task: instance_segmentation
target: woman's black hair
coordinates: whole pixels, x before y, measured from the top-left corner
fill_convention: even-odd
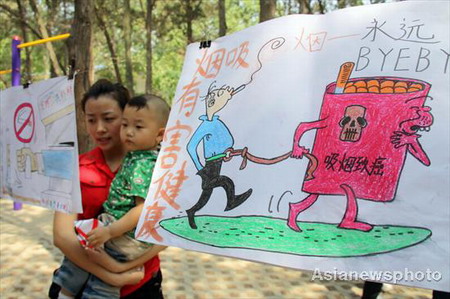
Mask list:
[[[100,79],[94,83],[88,90],[84,95],[81,101],[82,110],[85,111],[86,102],[90,99],[96,99],[102,96],[109,96],[118,103],[118,105],[122,111],[130,99],[130,95],[128,89],[119,83],[113,83],[106,79]]]

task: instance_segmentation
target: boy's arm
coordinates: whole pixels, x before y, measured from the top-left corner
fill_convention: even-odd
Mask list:
[[[112,272],[118,273],[126,271],[144,265],[148,261],[154,257],[168,246],[158,245],[154,245],[142,255],[136,259],[126,262],[119,262],[110,256],[102,249],[98,250],[90,249],[87,250],[89,256],[91,260],[109,270]]]
[[[53,226],[53,241],[55,246],[59,248],[66,257],[72,262],[84,270],[96,276],[107,283],[119,287],[128,284],[133,284],[138,282],[141,280],[136,275],[111,273],[99,265],[92,262],[79,242],[74,231],[74,222],[76,219],[76,214],[67,214],[60,212],[55,212]]]
[[[140,197],[135,197],[136,206],[131,209],[122,217],[118,220],[114,222],[110,225],[105,227],[100,227],[95,229],[91,231],[87,234],[88,238],[89,246],[96,248],[102,245],[107,241],[113,238],[119,237],[127,232],[136,228],[141,212],[143,207],[144,199]]]

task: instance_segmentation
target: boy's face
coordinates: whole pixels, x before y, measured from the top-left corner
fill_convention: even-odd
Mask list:
[[[155,112],[147,107],[142,108],[138,110],[136,107],[132,107],[126,106],[123,115],[122,124],[120,132],[120,136],[126,150],[127,151],[148,150],[152,150],[156,149],[158,144],[162,141],[164,130],[165,129],[160,127],[156,119]]]

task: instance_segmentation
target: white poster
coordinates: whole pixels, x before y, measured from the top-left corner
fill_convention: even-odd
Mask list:
[[[82,212],[78,167],[78,158],[73,80],[69,80],[65,77],[60,77],[34,83],[25,88],[21,85],[0,91],[1,114],[0,118],[1,164],[1,195],[19,202],[37,205],[64,212]]]
[[[216,40],[189,45],[161,151],[137,231],[138,238],[150,242],[313,271],[316,279],[325,274],[329,278],[375,280],[449,291],[450,250],[449,229],[449,137],[449,73],[450,2],[446,1],[418,1],[365,6],[341,10],[324,15],[293,15],[272,20]]]

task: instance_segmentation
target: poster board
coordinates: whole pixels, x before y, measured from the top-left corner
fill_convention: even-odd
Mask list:
[[[188,46],[183,69],[174,100],[162,147],[136,235],[144,241],[306,270],[332,278],[374,280],[448,291],[450,273],[449,226],[449,135],[449,52],[449,3],[445,1],[417,1],[355,7],[321,15],[292,15],[265,22],[211,42],[195,43]]]
[[[37,205],[64,212],[82,212],[78,167],[78,153],[76,129],[74,88],[74,81],[64,77],[58,77],[31,84],[26,88],[19,86],[9,88],[0,92],[1,115],[0,120],[1,168],[1,196],[20,202]]]

